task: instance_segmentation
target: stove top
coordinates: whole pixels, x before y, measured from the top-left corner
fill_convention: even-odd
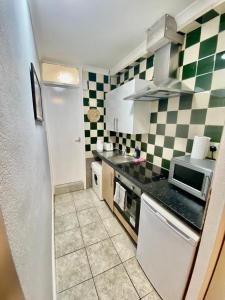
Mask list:
[[[119,169],[120,169],[125,173],[126,173],[130,176],[135,178],[138,181],[143,184],[148,184],[154,181],[159,181],[159,180],[168,178],[168,171],[164,169],[152,164],[148,162],[142,162],[138,163],[132,162],[126,162],[128,163],[123,163],[118,165]]]

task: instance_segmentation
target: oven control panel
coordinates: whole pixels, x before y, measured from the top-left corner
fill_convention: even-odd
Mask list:
[[[141,196],[142,193],[140,188],[134,184],[132,182],[122,175],[120,173],[116,172],[116,178],[118,178],[126,187],[127,185],[127,188],[133,191],[136,195]]]

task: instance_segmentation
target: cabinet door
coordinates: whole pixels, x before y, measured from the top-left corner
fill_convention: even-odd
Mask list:
[[[119,132],[132,134],[133,132],[133,119],[134,121],[133,109],[134,101],[132,100],[124,100],[125,97],[134,91],[133,88],[132,82],[130,82],[125,84],[118,88],[119,94],[119,101],[117,117],[116,125],[117,127],[117,131]]]
[[[117,107],[116,103],[118,98],[117,97],[117,92],[118,91],[114,90],[109,92],[106,94],[105,106],[106,110],[105,120],[106,124],[106,130],[112,131],[116,131],[115,124],[117,116]]]
[[[102,188],[103,198],[108,204],[111,209],[112,210],[113,210],[114,190],[114,169],[108,165],[108,164],[103,161],[102,164]]]
[[[105,121],[106,119],[106,129],[109,130],[119,132],[132,134],[143,133],[147,133],[149,129],[149,115],[150,111],[149,107],[149,103],[136,103],[132,100],[124,100],[124,98],[132,94],[136,91],[144,88],[149,84],[145,80],[135,79],[107,93],[105,102],[106,112]],[[137,114],[137,116],[134,115]]]

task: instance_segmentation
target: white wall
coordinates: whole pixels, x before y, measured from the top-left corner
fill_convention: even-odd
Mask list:
[[[0,0],[0,7],[0,124],[0,206],[4,217],[13,257],[25,296],[27,300],[52,300],[51,249],[51,189],[46,134],[43,126],[34,122],[29,72],[30,61],[34,62],[38,70],[38,65],[29,15],[26,0]]]

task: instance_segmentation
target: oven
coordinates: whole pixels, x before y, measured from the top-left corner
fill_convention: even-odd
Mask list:
[[[126,192],[124,203],[124,209],[121,209],[121,208],[115,200],[114,201],[114,205],[127,222],[128,222],[135,232],[138,234],[139,222],[140,211],[141,195],[141,189],[126,178],[122,175],[120,173],[116,172],[115,180],[115,184],[116,186],[116,182],[127,191]]]

